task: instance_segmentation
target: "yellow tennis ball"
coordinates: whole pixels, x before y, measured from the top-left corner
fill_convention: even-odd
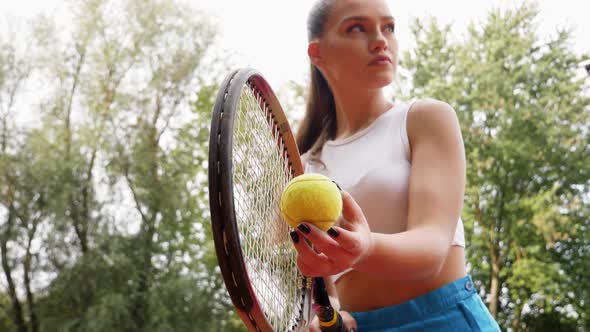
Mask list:
[[[339,188],[330,178],[320,174],[308,173],[293,178],[286,186],[281,196],[280,207],[283,218],[295,229],[301,222],[308,222],[325,231],[326,231],[336,223],[342,211],[342,200]]]

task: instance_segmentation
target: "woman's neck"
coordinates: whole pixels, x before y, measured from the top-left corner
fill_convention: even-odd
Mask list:
[[[379,116],[391,108],[394,105],[384,97],[382,89],[361,90],[357,89],[351,89],[344,92],[341,88],[334,96],[336,108],[336,134],[334,139],[339,139],[347,137],[368,126]]]

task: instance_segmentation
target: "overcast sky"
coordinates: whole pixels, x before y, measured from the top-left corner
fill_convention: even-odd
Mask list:
[[[183,0],[208,13],[218,27],[220,33],[218,47],[220,52],[227,53],[235,66],[250,66],[259,70],[275,85],[281,85],[290,80],[302,82],[308,70],[308,64],[306,54],[306,32],[305,24],[307,13],[314,0]],[[412,46],[408,25],[412,18],[433,15],[440,23],[453,23],[455,34],[458,39],[465,33],[465,28],[470,21],[480,22],[492,7],[514,7],[523,0],[402,0],[388,0],[397,24],[397,33],[401,51]],[[548,36],[555,33],[557,27],[570,27],[574,29],[575,43],[571,46],[578,52],[590,52],[590,2],[578,0],[539,0],[540,9],[539,24],[539,32],[541,36]],[[0,29],[5,29],[6,22],[3,22],[6,14],[17,17],[27,18],[38,12],[54,13],[60,18],[59,12],[65,0],[20,0],[14,1],[0,0]]]

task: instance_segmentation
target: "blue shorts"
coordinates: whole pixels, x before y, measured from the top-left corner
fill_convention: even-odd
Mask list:
[[[493,318],[477,293],[470,276],[466,276],[451,283],[409,301],[388,307],[370,311],[350,313],[356,320],[358,325],[357,332],[376,332],[447,331],[451,332],[470,331],[501,331],[498,324]]]

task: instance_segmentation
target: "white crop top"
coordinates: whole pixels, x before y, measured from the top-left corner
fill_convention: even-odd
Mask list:
[[[302,156],[305,173],[318,173],[326,175],[336,182],[344,190],[349,192],[362,209],[372,232],[385,233],[390,234],[405,231],[407,227],[408,207],[408,191],[411,166],[410,159],[410,146],[406,128],[407,114],[411,108],[411,104],[400,104],[382,114],[367,127],[346,138],[337,140],[328,140],[324,145],[319,156],[324,165],[315,161],[311,161],[307,153]],[[465,247],[463,223],[459,218],[451,245]],[[334,281],[351,269],[332,277]]]

